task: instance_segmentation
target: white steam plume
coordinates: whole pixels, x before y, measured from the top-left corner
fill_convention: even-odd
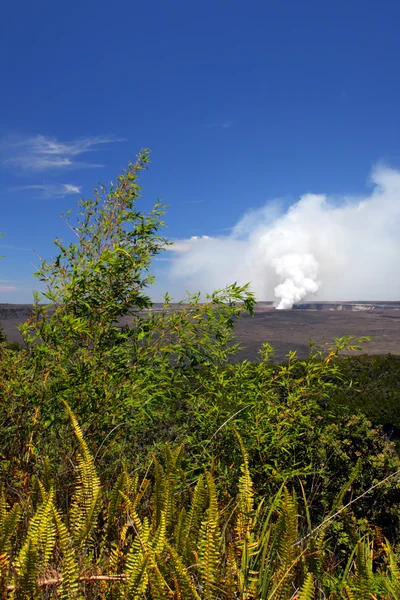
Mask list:
[[[362,198],[347,197],[333,198],[324,195],[306,194],[283,213],[278,202],[270,203],[264,207],[247,213],[237,224],[230,235],[221,237],[198,237],[179,241],[171,248],[174,252],[168,273],[169,287],[174,292],[180,294],[186,290],[207,292],[233,282],[243,283],[250,282],[258,300],[277,300],[276,306],[280,309],[292,308],[293,304],[311,296],[326,300],[400,300],[400,171],[380,166],[372,174],[373,190],[369,196]]]

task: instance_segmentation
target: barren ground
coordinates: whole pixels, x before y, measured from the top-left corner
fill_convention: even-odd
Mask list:
[[[341,337],[345,335],[364,336],[370,336],[372,341],[364,345],[364,351],[369,354],[400,354],[400,310],[383,310],[375,309],[370,311],[304,310],[278,311],[267,307],[263,310],[261,304],[253,317],[244,317],[238,324],[236,330],[236,337],[246,348],[240,352],[238,358],[242,359],[255,360],[261,344],[268,341],[275,349],[275,360],[282,360],[289,350],[295,350],[302,359],[309,354],[309,338],[319,345],[332,343],[335,337]]]
[[[364,351],[370,354],[400,354],[400,309],[383,309],[375,304],[374,310],[364,311],[342,310],[331,309],[327,306],[322,310],[305,310],[277,311],[266,303],[259,303],[254,317],[245,316],[238,323],[236,329],[236,338],[245,348],[237,355],[237,359],[256,360],[258,351],[262,343],[269,342],[275,349],[275,359],[279,361],[291,350],[296,350],[300,357],[307,357],[309,349],[309,338],[319,345],[332,342],[334,338],[348,334],[356,336],[370,336],[372,341],[364,346]],[[16,326],[29,317],[31,305],[5,305],[0,307],[0,321],[10,341],[22,341]]]

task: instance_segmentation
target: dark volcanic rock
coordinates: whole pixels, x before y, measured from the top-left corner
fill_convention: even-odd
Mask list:
[[[6,326],[6,322],[10,320],[17,319],[21,322],[27,319],[31,315],[32,309],[32,305],[28,304],[0,304],[0,321],[5,328]]]

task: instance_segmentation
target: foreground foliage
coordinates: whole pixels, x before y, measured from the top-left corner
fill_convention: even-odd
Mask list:
[[[355,407],[363,404],[358,375],[340,355],[355,350],[366,340],[343,337],[324,350],[311,346],[309,360],[301,361],[292,351],[281,366],[273,363],[273,348],[264,343],[258,364],[228,362],[237,349],[233,335],[236,320],[253,311],[254,298],[248,287],[233,284],[206,297],[190,295],[176,308],[169,297],[154,311],[146,291],[153,281],[150,261],[169,244],[159,233],[164,209],[158,202],[147,216],[136,209],[141,190],[136,179],[149,160],[146,150],[109,188],[96,188],[93,199],[81,200],[77,222],[69,222],[73,241],[56,240],[57,254],[51,261],[43,260],[36,275],[43,282],[43,297],[37,296],[32,316],[20,329],[26,346],[16,349],[0,336],[0,476],[2,491],[0,506],[0,567],[3,597],[26,598],[236,598],[249,599],[398,598],[399,574],[397,564],[400,541],[400,459],[376,418],[373,425]],[[77,441],[71,444],[70,421]]]
[[[283,486],[273,498],[265,498],[257,506],[246,452],[239,437],[243,459],[235,502],[222,503],[218,497],[215,474],[207,471],[188,485],[181,466],[182,446],[172,451],[166,446],[163,466],[154,456],[151,470],[142,478],[122,471],[109,495],[102,488],[93,457],[74,416],[68,408],[79,447],[76,465],[76,482],[68,513],[64,514],[57,508],[56,493],[48,470],[44,479],[36,481],[35,489],[21,502],[8,506],[3,491],[0,503],[0,587],[2,597],[27,598],[130,598],[167,599],[171,598],[244,599],[269,599],[356,598],[360,600],[372,598],[396,599],[400,593],[400,574],[389,542],[379,536],[360,538],[344,567],[336,565],[326,543],[326,536],[330,518],[312,530],[307,502],[300,503],[295,493]]]
[[[363,412],[374,425],[381,425],[393,440],[400,441],[400,356],[392,355],[373,356],[364,355],[343,358],[340,362],[341,371],[347,380],[352,380],[354,384],[345,395],[337,396],[338,404],[345,405],[353,412]]]

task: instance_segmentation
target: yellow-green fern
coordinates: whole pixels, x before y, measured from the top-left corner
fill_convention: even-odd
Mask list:
[[[313,600],[314,596],[315,589],[314,582],[314,577],[312,573],[308,573],[298,595],[298,600]]]
[[[54,500],[54,492],[51,490],[46,496],[31,519],[25,541],[18,555],[16,562],[16,584],[21,593],[28,595],[33,599],[39,595],[38,577],[44,573],[47,567],[55,545],[55,526],[53,518]]]
[[[8,581],[12,547],[12,538],[17,534],[17,527],[21,513],[20,505],[16,503],[11,509],[8,509],[4,491],[0,489],[0,591],[4,593]]]
[[[84,543],[90,540],[91,535],[97,524],[97,519],[100,508],[101,484],[94,463],[93,457],[84,438],[82,430],[75,416],[67,404],[65,403],[66,408],[71,420],[74,433],[79,444],[80,450],[77,457],[77,469],[79,477],[71,507],[70,514],[70,524],[73,537],[77,546],[81,546]]]
[[[208,600],[213,600],[218,597],[217,588],[219,581],[220,545],[219,512],[215,484],[214,480],[211,474],[208,472],[206,478],[209,497],[209,506],[206,512],[205,518],[202,523],[199,540],[199,570],[205,595]]]

